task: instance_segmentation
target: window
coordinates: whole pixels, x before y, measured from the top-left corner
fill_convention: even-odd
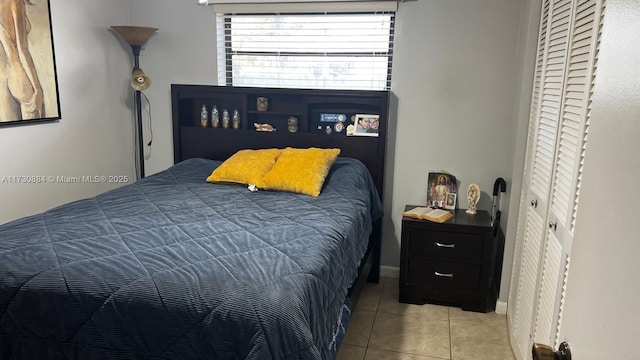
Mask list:
[[[390,88],[395,12],[376,13],[312,14],[242,15],[218,14],[218,79],[220,85],[297,88],[311,88],[384,90]]]

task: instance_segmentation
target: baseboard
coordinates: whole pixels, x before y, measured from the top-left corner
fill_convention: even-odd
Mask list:
[[[380,269],[380,277],[395,278],[395,279],[399,278],[399,267],[382,266],[381,264]]]
[[[507,311],[507,302],[498,300],[496,303],[496,306],[495,311],[497,314],[506,315]]]

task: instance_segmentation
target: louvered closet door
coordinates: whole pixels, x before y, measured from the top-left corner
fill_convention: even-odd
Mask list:
[[[522,244],[520,267],[514,274],[509,301],[510,340],[515,354],[520,359],[526,359],[532,342],[531,336],[538,305],[539,272],[545,227],[546,213],[555,148],[558,118],[561,98],[560,94],[564,70],[564,57],[560,56],[561,51],[558,47],[558,31],[559,25],[553,18],[555,4],[554,0],[544,0],[542,7],[542,13],[537,52],[535,81],[531,108],[525,171],[523,182],[517,244]],[[552,36],[555,41],[552,45]]]
[[[548,225],[541,277],[540,297],[534,333],[534,342],[559,346],[558,334],[561,324],[564,296],[568,275],[576,214],[578,210],[579,194],[589,124],[591,96],[597,59],[597,52],[602,14],[602,2],[594,0],[574,1],[568,55],[559,127],[548,218]]]
[[[509,300],[509,318],[511,343],[518,359],[529,359],[532,341],[548,344],[557,343],[562,314],[562,303],[567,279],[573,236],[573,227],[576,214],[589,115],[590,99],[594,73],[602,5],[602,0],[547,0],[543,6],[531,111],[528,143],[516,250],[521,252],[519,268],[515,269]]]

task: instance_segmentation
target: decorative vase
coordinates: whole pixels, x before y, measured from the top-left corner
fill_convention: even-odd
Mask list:
[[[206,107],[207,106],[203,104],[201,109],[200,118],[200,123],[201,127],[208,127],[208,112]]]
[[[219,112],[215,104],[212,108],[211,113],[211,126],[218,129],[220,120],[219,117]]]
[[[230,117],[229,113],[227,109],[225,109],[223,110],[222,121],[222,126],[224,129],[228,129],[230,124]]]
[[[233,113],[232,119],[232,123],[233,129],[239,129],[240,125],[240,117],[239,112],[236,108]]]

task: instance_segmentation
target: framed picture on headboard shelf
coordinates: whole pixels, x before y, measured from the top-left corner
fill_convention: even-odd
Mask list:
[[[356,114],[354,122],[355,127],[353,133],[348,133],[348,135],[357,136],[372,136],[377,137],[379,132],[379,120],[380,116],[376,114]]]

